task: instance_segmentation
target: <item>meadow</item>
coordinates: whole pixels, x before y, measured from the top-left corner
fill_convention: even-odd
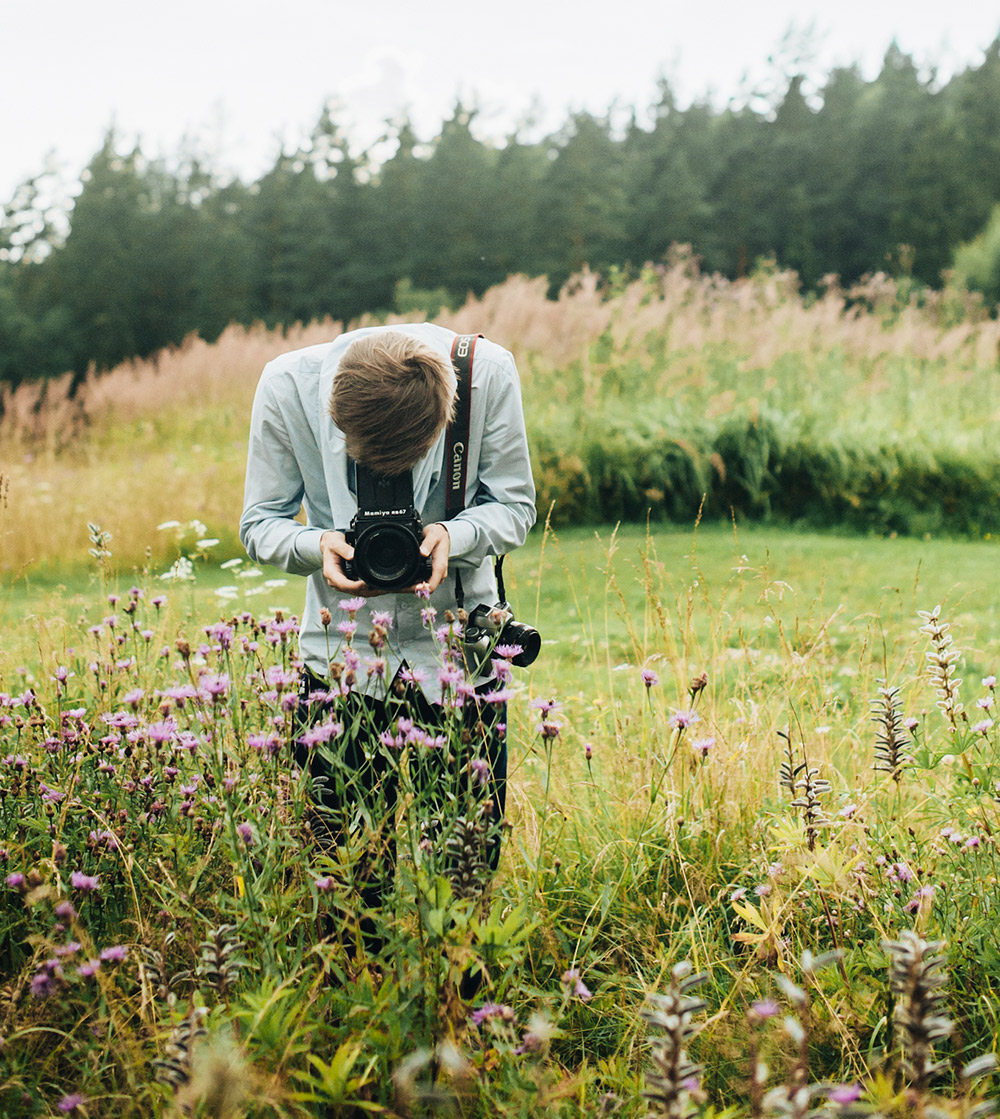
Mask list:
[[[381,746],[401,796],[376,806],[336,854],[319,854],[296,765],[295,580],[251,568],[232,540],[252,368],[288,344],[318,339],[329,324],[282,336],[240,332],[89,381],[73,400],[6,401],[0,522],[0,1113],[5,1115],[462,1116],[989,1115],[997,1025],[996,843],[1000,781],[995,704],[1000,628],[992,587],[996,544],[988,538],[817,533],[735,516],[588,527],[558,513],[559,489],[575,470],[581,512],[599,470],[568,443],[543,448],[558,424],[629,398],[614,352],[661,365],[660,397],[681,417],[754,412],[754,393],[785,417],[809,407],[818,421],[874,448],[900,420],[889,404],[906,388],[908,433],[944,441],[982,474],[996,324],[904,302],[861,309],[801,300],[781,277],[765,274],[731,290],[678,266],[675,295],[653,300],[648,280],[603,300],[586,282],[551,306],[517,280],[458,313],[514,348],[522,368],[543,498],[542,522],[510,564],[509,588],[519,616],[539,626],[543,652],[530,670],[494,667],[508,697],[511,768],[499,872],[489,875],[485,855],[498,836],[457,719],[434,741],[400,711],[393,738]],[[392,905],[363,913],[357,897],[393,835],[399,847]],[[334,662],[363,673],[375,651],[345,605],[334,625]],[[346,683],[313,745],[331,751],[355,715]],[[430,798],[423,775],[450,754],[454,778]],[[731,364],[710,384],[710,356],[726,350]],[[443,627],[443,662],[457,636]]]

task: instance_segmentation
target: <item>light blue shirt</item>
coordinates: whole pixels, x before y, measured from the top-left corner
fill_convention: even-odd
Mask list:
[[[329,528],[347,532],[358,506],[349,484],[344,437],[328,413],[332,381],[344,351],[357,337],[387,329],[413,336],[449,358],[455,332],[427,323],[362,329],[344,334],[333,341],[283,354],[264,367],[252,409],[244,504],[239,535],[252,560],[307,577],[305,608],[301,619],[300,648],[303,661],[317,676],[328,677],[329,655],[335,656],[341,637],[335,626],[347,617],[338,605],[347,596],[330,588],[323,576],[320,538]],[[449,574],[428,603],[407,594],[372,597],[369,608],[391,614],[386,679],[391,678],[402,658],[424,679],[423,690],[432,700],[440,696],[438,648],[420,615],[423,607],[434,606],[441,625],[446,609],[457,610],[454,572],[460,569],[465,609],[498,601],[492,557],[503,555],[522,545],[535,519],[535,499],[517,370],[510,352],[481,337],[474,353],[465,509],[446,523],[450,535]],[[445,521],[445,435],[445,431],[413,469],[414,503],[424,525]],[[363,690],[375,690],[381,685],[367,677],[365,659],[373,655],[367,643],[371,610],[358,611],[355,647],[363,659],[357,685]],[[334,618],[328,633],[321,624],[320,612],[325,606]],[[296,519],[301,507],[305,513],[305,525]]]

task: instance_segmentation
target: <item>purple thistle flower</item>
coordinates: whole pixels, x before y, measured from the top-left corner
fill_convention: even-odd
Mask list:
[[[11,888],[19,889],[25,884],[25,877],[23,873],[15,872],[8,875],[5,880],[7,885]]]
[[[480,786],[486,785],[489,779],[490,771],[490,765],[486,758],[474,758],[470,763],[470,768],[473,775],[473,784]]]
[[[236,830],[246,846],[251,846],[254,838],[254,832],[253,827],[249,822],[243,821],[237,825]]]
[[[376,626],[380,626],[387,630],[392,628],[392,615],[387,611],[373,611],[371,615],[372,624]]]
[[[347,637],[352,637],[355,633],[357,629],[357,622],[351,619],[346,619],[337,623],[336,629],[343,635]]]
[[[338,603],[340,609],[352,617],[355,614],[366,605],[366,598],[359,596],[348,599],[342,600]]]
[[[71,887],[86,892],[96,891],[99,887],[99,883],[100,879],[99,875],[89,876],[79,871],[72,871],[70,878]]]
[[[845,1106],[855,1102],[861,1097],[862,1091],[860,1085],[854,1084],[837,1085],[827,1092],[827,1099],[831,1102],[838,1105]]]
[[[568,970],[561,976],[561,982],[568,992],[584,1001],[589,1001],[592,997],[592,993],[583,982],[578,969],[574,968]]]
[[[642,682],[646,688],[648,690],[659,684],[659,678],[657,673],[650,669],[643,669],[641,673]]]
[[[228,674],[204,674],[199,681],[200,688],[215,702],[219,702],[228,692],[230,685],[230,678]]]
[[[515,657],[523,654],[523,647],[516,644],[498,644],[493,651],[495,656],[507,660],[511,660]]]
[[[485,1021],[495,1018],[505,1021],[515,1021],[514,1011],[508,1006],[492,1002],[488,1002],[471,1014],[469,1020],[473,1026],[479,1026]]]
[[[561,706],[559,702],[553,699],[538,699],[531,701],[530,706],[541,711],[543,718],[547,716],[552,712],[556,710]]]
[[[700,720],[700,716],[695,710],[687,710],[683,711],[677,711],[672,714],[668,721],[668,725],[673,728],[682,730],[688,728],[692,725]]]
[[[100,953],[100,959],[105,962],[120,962],[126,958],[128,951],[127,947],[123,945],[114,945],[103,949]]]
[[[706,758],[709,752],[714,745],[716,741],[714,737],[710,737],[701,738],[694,740],[691,744],[692,750],[697,754],[699,754],[702,759]]]
[[[771,999],[763,999],[754,1003],[750,1008],[750,1012],[758,1019],[767,1019],[775,1016],[780,1012],[780,1008],[777,1002]]]
[[[431,592],[429,584],[426,582],[415,584],[414,593],[417,598],[425,601],[429,600],[431,596]]]
[[[95,976],[100,969],[100,961],[96,959],[92,959],[84,963],[79,965],[77,971],[78,975],[82,978],[91,978]]]
[[[81,1093],[73,1093],[63,1097],[57,1105],[59,1110],[65,1113],[72,1113],[84,1105],[87,1101],[87,1097]]]

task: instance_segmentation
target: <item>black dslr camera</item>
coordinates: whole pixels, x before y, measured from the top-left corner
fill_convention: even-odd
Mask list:
[[[345,577],[354,580],[362,580],[371,587],[386,590],[403,589],[428,580],[432,571],[431,558],[421,555],[419,550],[423,540],[423,525],[413,503],[412,475],[409,471],[393,476],[379,475],[357,463],[356,470],[358,509],[344,538],[355,550],[353,560],[343,560],[342,567]]]
[[[529,625],[516,622],[513,614],[505,601],[494,606],[478,605],[470,612],[464,630],[463,640],[467,666],[474,671],[482,671],[496,646],[518,646],[522,651],[509,659],[517,667],[525,667],[533,663],[540,651],[541,639],[539,632]]]

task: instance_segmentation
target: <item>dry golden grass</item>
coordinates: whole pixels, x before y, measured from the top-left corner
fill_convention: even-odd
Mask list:
[[[480,331],[513,350],[522,374],[529,421],[542,426],[550,407],[601,407],[602,383],[610,363],[635,362],[650,372],[649,391],[669,395],[695,385],[699,398],[687,405],[721,415],[741,400],[743,372],[768,370],[789,354],[797,360],[764,383],[765,390],[794,399],[813,378],[821,395],[832,391],[820,364],[834,353],[849,373],[833,390],[838,401],[859,397],[862,410],[893,391],[884,363],[894,358],[943,363],[939,378],[959,395],[997,361],[1000,325],[967,307],[946,319],[943,305],[957,295],[935,295],[927,305],[901,304],[895,283],[879,276],[847,294],[831,283],[821,299],[803,300],[791,273],[772,272],[733,282],[700,273],[688,257],[679,254],[671,265],[608,296],[591,273],[575,277],[556,301],[545,299],[545,280],[516,277],[437,320],[459,331]],[[88,520],[113,533],[115,557],[124,565],[140,563],[150,546],[157,561],[169,552],[156,527],[162,521],[199,519],[225,549],[237,550],[235,528],[241,503],[246,433],[253,394],[262,365],[282,351],[327,340],[343,328],[326,320],[286,331],[232,326],[211,346],[195,337],[148,360],[128,362],[101,376],[90,375],[71,397],[69,377],[11,390],[0,385],[0,469],[10,496],[0,537],[0,570],[12,573],[85,561]],[[729,354],[728,383],[713,382],[706,374],[706,353]],[[595,360],[594,347],[602,339],[613,359]]]

